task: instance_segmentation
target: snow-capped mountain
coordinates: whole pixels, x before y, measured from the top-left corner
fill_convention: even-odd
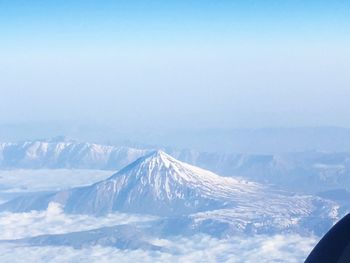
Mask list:
[[[14,205],[21,209],[23,200],[25,205],[30,205],[24,209],[46,209],[48,203],[53,201],[63,204],[66,212],[77,213],[102,214],[114,211],[132,212],[161,215],[186,214],[194,212],[227,207],[237,199],[241,199],[246,195],[254,195],[263,187],[253,183],[222,177],[210,172],[179,161],[161,151],[156,151],[139,159],[105,180],[96,183],[90,186],[77,188],[46,195],[42,197],[25,198],[17,200]]]
[[[53,140],[39,140],[37,141],[31,141],[15,143],[0,143],[0,168],[27,168],[31,169],[44,168],[76,168],[99,169],[119,169],[145,155],[149,150],[138,149],[127,147],[121,147],[83,142],[79,142],[67,140],[59,141]]]
[[[293,195],[275,190],[263,185],[233,178],[222,177],[208,171],[179,161],[161,151],[156,151],[137,160],[107,179],[85,187],[81,187],[49,194],[28,196],[15,199],[0,206],[0,210],[25,211],[46,209],[50,202],[57,202],[63,205],[65,212],[102,215],[110,212],[118,211],[178,218],[174,221],[185,220],[186,224],[181,224],[180,232],[189,232],[195,228],[205,233],[210,225],[219,224],[222,231],[241,232],[249,231],[256,232],[271,231],[271,225],[276,230],[314,227],[316,223],[324,227],[332,224],[339,217],[336,203],[317,197]],[[164,231],[168,233],[171,229],[175,230],[173,223],[169,218],[170,221],[163,221]]]

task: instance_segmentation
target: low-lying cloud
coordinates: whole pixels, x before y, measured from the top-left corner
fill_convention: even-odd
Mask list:
[[[122,250],[110,247],[95,246],[78,249],[62,246],[42,246],[38,247],[5,243],[0,243],[0,262],[28,262],[28,258],[33,262],[117,262],[143,262],[244,262],[302,262],[315,244],[316,238],[290,234],[269,236],[260,235],[252,236],[235,236],[228,239],[218,239],[205,235],[197,235],[190,238],[181,237],[169,239],[159,239],[151,240],[151,243],[164,247],[166,252],[139,250]],[[56,234],[93,229],[101,227],[150,220],[155,218],[142,216],[117,213],[111,214],[105,217],[96,217],[85,215],[70,215],[64,214],[60,205],[56,203],[51,203],[46,211],[34,211],[27,213],[0,213],[0,239],[4,240],[24,238],[45,234]]]
[[[59,234],[78,231],[88,230],[102,227],[118,225],[144,221],[152,220],[156,217],[134,215],[119,213],[113,213],[103,217],[97,217],[86,215],[75,215],[63,213],[61,205],[54,203],[50,203],[46,211],[33,211],[26,213],[14,213],[6,212],[0,213],[0,239],[16,239],[46,234]]]
[[[199,235],[192,238],[179,238],[171,240],[160,240],[158,241],[170,249],[169,252],[162,252],[138,250],[121,250],[109,247],[96,246],[80,249],[74,249],[70,247],[58,247],[48,246],[40,247],[18,246],[7,244],[0,245],[0,262],[27,262],[29,257],[32,262],[96,262],[100,263],[117,262],[179,262],[183,263],[204,262],[248,262],[271,263],[275,262],[298,263],[303,261],[316,242],[314,238],[308,238],[297,235],[287,235],[240,237],[239,236],[224,240],[220,240],[207,236]]]
[[[41,169],[37,170],[25,169],[16,169],[12,170],[0,170],[0,192],[22,192],[47,191],[64,189],[73,187],[75,186],[88,185],[111,176],[115,172],[111,171],[82,169]]]

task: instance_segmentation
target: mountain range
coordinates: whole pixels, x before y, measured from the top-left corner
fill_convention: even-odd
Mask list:
[[[266,184],[272,184],[288,191],[293,191],[301,193],[316,194],[331,191],[329,190],[344,191],[350,195],[350,153],[316,152],[312,151],[280,154],[254,154],[232,153],[216,153],[200,152],[186,149],[180,150],[165,147],[165,151],[181,161],[207,169],[224,176],[231,176],[240,177]],[[138,149],[129,147],[105,145],[69,140],[38,140],[14,143],[0,143],[0,169],[38,169],[42,168],[57,169],[63,168],[72,169],[88,169],[119,170],[141,157],[154,151],[154,149]]]

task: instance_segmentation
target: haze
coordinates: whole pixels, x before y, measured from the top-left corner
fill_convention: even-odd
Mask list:
[[[61,1],[12,1],[0,3],[0,123],[11,123],[57,121],[109,125],[122,128],[153,131],[178,128],[185,129],[289,126],[317,126],[328,125],[349,127],[350,105],[348,101],[350,94],[350,38],[349,29],[350,5],[345,1],[286,1],[282,4],[277,1],[234,1],[221,1],[213,3],[209,1],[179,1],[175,3],[127,1],[77,1],[68,5]]]

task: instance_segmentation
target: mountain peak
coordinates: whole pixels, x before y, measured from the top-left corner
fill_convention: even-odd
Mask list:
[[[161,150],[155,150],[145,156],[140,158],[115,174],[109,179],[115,179],[121,176],[128,175],[133,178],[137,180],[137,178],[145,177],[149,178],[159,177],[157,178],[172,176],[179,173],[179,170],[183,170],[182,167],[186,164],[179,161]]]
[[[144,157],[144,162],[154,163],[155,164],[160,165],[162,164],[169,168],[170,164],[170,163],[177,162],[178,162],[177,160],[163,151],[161,150],[155,150],[155,151],[149,154],[148,156]]]
[[[149,157],[154,158],[172,158],[171,156],[166,153],[162,150],[158,149],[159,150],[156,150],[150,153],[149,156]]]

